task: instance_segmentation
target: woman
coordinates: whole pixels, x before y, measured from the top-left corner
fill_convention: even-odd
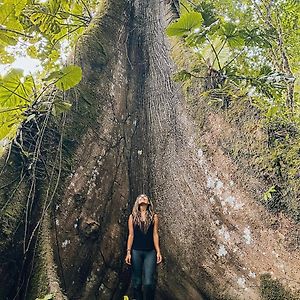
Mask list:
[[[159,244],[158,227],[158,217],[153,210],[153,204],[145,194],[140,194],[136,200],[132,212],[129,217],[128,222],[129,234],[127,244],[127,254],[125,260],[126,264],[132,265],[132,282],[134,297],[135,300],[143,300],[142,287],[142,275],[144,270],[144,278],[143,285],[144,299],[149,300],[153,300],[154,298],[155,285],[154,276],[156,267],[162,260]]]

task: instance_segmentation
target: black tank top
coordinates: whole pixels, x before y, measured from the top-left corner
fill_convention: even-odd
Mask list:
[[[132,249],[137,250],[153,250],[155,249],[154,245],[153,236],[153,230],[154,226],[153,221],[152,221],[146,233],[143,232],[140,227],[136,224],[134,224],[134,236]],[[143,221],[142,224],[143,226]]]

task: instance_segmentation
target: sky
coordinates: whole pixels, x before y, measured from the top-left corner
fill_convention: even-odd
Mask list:
[[[37,72],[42,70],[42,68],[39,60],[37,59],[33,59],[27,56],[23,57],[17,57],[15,61],[13,63],[9,64],[4,64],[6,65],[0,64],[0,75],[3,75],[12,68],[24,69],[24,75],[33,74]]]
[[[6,64],[0,64],[0,76],[5,74],[11,69],[15,68],[24,70],[24,76],[29,75],[29,74],[34,75],[43,70],[40,60],[32,58],[27,54],[27,47],[31,45],[29,42],[20,41],[16,46],[10,46],[6,47],[6,51],[14,55],[15,59],[14,63]],[[68,55],[70,51],[70,44],[68,40],[65,40],[61,42],[60,56],[59,60],[61,64],[66,63]],[[39,42],[35,43],[35,47],[37,48],[45,42],[45,41],[42,37]]]
[[[7,46],[6,49],[7,53],[11,54],[15,57],[15,61],[13,63],[7,64],[0,64],[0,75],[3,75],[13,68],[23,69],[24,71],[24,75],[32,74],[37,73],[37,72],[42,70],[42,68],[39,60],[31,58],[27,53],[27,49],[31,44],[20,39],[19,40],[19,41],[16,45],[12,46]],[[43,41],[42,38],[40,42],[35,44],[36,48],[37,47],[44,42]]]

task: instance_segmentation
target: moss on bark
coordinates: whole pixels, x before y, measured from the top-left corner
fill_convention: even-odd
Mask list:
[[[102,112],[102,106],[111,99],[104,88],[110,78],[109,74],[110,70],[106,68],[107,64],[114,59],[115,43],[119,33],[117,29],[121,27],[120,18],[128,8],[128,3],[124,0],[106,0],[100,2],[97,13],[89,27],[79,40],[69,61],[82,66],[84,77],[82,81],[78,86],[67,93],[67,99],[73,103],[72,111],[68,117],[63,143],[62,163],[60,167],[55,165],[57,177],[58,168],[62,168],[59,186],[54,200],[59,201],[59,197],[63,195],[65,179],[69,175],[77,161],[75,153],[80,143],[81,139],[88,130],[96,130],[99,117]],[[22,151],[14,146],[12,154],[6,164],[5,158],[1,158],[0,165],[5,167],[0,179],[1,190],[0,198],[1,212],[0,217],[1,223],[0,227],[1,279],[1,299],[13,297],[17,286],[23,259],[24,217],[30,185],[29,175],[24,177],[20,184],[21,170],[27,168],[26,161],[22,157]],[[29,287],[27,299],[34,299],[49,292],[56,294],[56,299],[63,299],[53,257],[53,246],[49,230],[49,217],[47,216],[38,239],[36,253],[32,247],[30,255],[34,255],[33,275]],[[43,206],[46,200],[45,192],[49,185],[48,178],[39,179],[37,184],[40,191],[35,198],[34,209],[34,215],[30,221],[32,229],[40,219]],[[48,151],[47,147],[58,147],[59,133],[55,133],[50,139],[41,146],[49,173],[55,161],[55,152]],[[57,127],[57,120],[47,125]],[[30,269],[26,274],[30,277]],[[28,278],[23,278],[27,283]],[[27,265],[31,268],[31,262]],[[14,251],[10,250],[14,246]]]
[[[38,238],[37,245],[36,254],[34,260],[34,265],[33,272],[30,283],[27,299],[32,300],[39,298],[48,294],[52,294],[54,300],[66,300],[67,298],[63,293],[61,287],[60,280],[57,274],[57,267],[54,260],[53,248],[51,240],[51,232],[50,217],[48,212],[44,218],[40,229],[40,233]]]
[[[262,300],[299,300],[300,298],[300,290],[297,292],[293,292],[288,288],[284,287],[284,285],[278,280],[272,278],[270,274],[264,274],[259,278],[261,279],[260,283],[260,287]]]

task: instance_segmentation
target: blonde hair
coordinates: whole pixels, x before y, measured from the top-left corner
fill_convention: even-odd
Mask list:
[[[137,196],[137,197],[132,210],[133,222],[134,224],[138,225],[141,229],[142,231],[146,233],[150,225],[153,221],[154,213],[153,204],[152,202],[147,195],[143,194],[141,194]],[[144,224],[144,226],[142,226],[141,212],[139,206],[139,198],[146,196],[148,199],[148,206],[146,210],[146,218]]]

